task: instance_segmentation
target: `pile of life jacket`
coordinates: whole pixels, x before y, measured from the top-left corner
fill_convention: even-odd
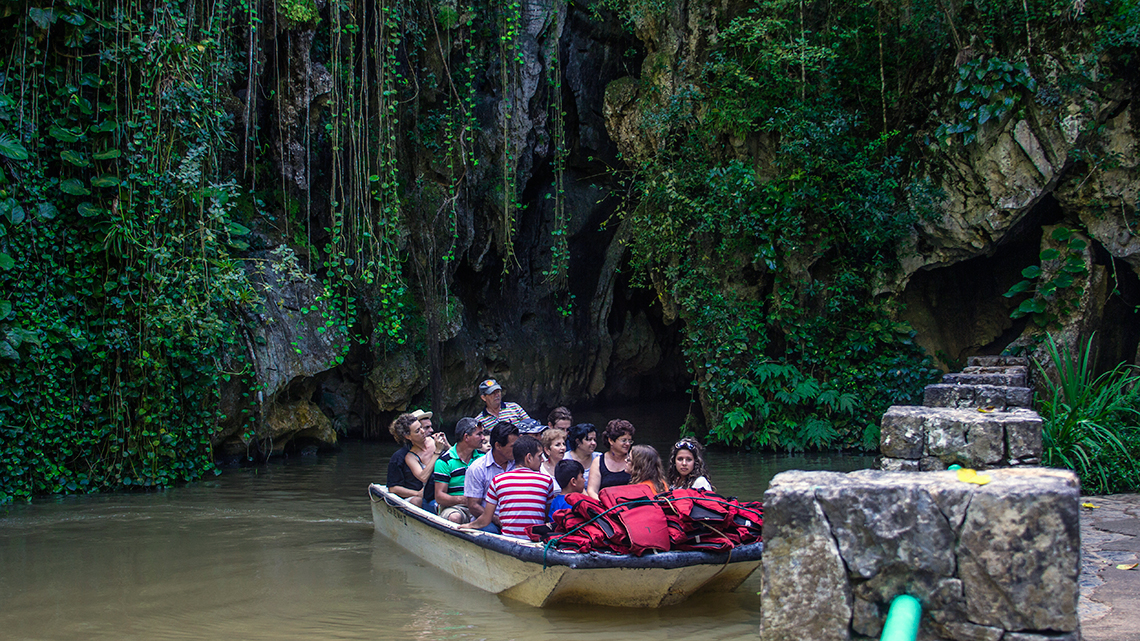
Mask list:
[[[602,489],[599,501],[581,493],[570,493],[565,497],[571,507],[555,511],[552,523],[527,527],[527,531],[532,541],[549,542],[554,549],[569,552],[597,551],[636,555],[673,550],[723,551],[761,539],[762,507],[760,502],[744,502],[702,490],[678,489],[655,495],[647,485],[625,485]]]

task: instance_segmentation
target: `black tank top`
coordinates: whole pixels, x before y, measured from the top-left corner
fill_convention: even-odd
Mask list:
[[[631,477],[630,473],[626,471],[612,472],[607,468],[604,454],[600,459],[600,470],[601,474],[600,483],[600,489],[613,486],[626,485],[630,483]]]

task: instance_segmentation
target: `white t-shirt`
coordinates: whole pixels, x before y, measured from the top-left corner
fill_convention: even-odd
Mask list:
[[[695,490],[714,491],[709,481],[704,476],[700,476],[694,481],[690,487]]]

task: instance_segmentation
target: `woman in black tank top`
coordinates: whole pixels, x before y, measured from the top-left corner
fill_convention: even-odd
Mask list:
[[[627,459],[632,446],[635,429],[629,421],[614,419],[609,422],[604,431],[604,436],[609,445],[609,450],[603,455],[593,459],[587,487],[587,495],[598,499],[600,490],[606,487],[629,484],[630,478]]]

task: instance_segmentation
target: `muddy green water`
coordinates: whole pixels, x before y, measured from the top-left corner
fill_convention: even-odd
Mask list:
[[[730,639],[756,636],[759,621],[758,572],[734,593],[696,597],[682,605],[654,611],[576,606],[537,610],[459,583],[373,533],[366,485],[381,481],[394,444],[347,443],[340,452],[270,464],[256,469],[228,470],[211,481],[155,493],[71,497],[0,509],[0,639],[499,639],[579,641],[597,639]],[[710,458],[714,481],[722,493],[758,499],[773,474],[786,469],[853,469],[870,466],[871,457],[831,456],[785,456],[713,453]],[[666,448],[677,432],[641,435],[638,440]]]

